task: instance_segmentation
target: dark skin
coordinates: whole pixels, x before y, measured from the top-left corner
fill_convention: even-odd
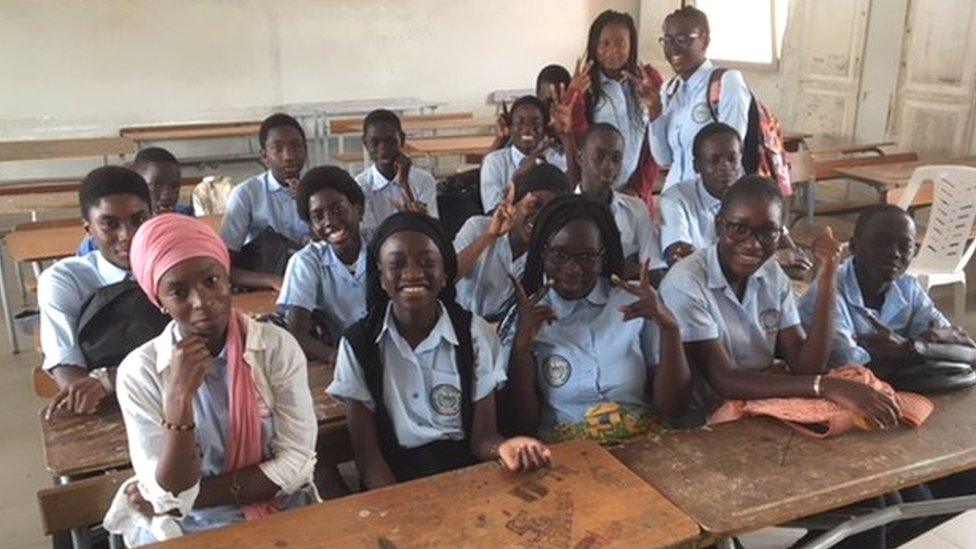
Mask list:
[[[394,320],[398,331],[413,349],[427,338],[437,321],[440,313],[438,295],[448,281],[444,269],[444,262],[436,243],[423,233],[412,231],[402,231],[390,235],[380,247],[378,263],[382,288],[390,296]],[[494,393],[475,403],[470,443],[472,452],[481,461],[500,459],[509,470],[526,471],[551,465],[551,453],[543,444],[529,437],[502,438],[497,432]],[[347,408],[350,432],[357,466],[365,486],[369,489],[395,484],[396,480],[381,453],[375,415],[362,402],[352,401]]]
[[[851,239],[850,245],[853,252],[855,273],[866,307],[876,311],[882,310],[887,293],[894,281],[904,274],[915,254],[916,240],[916,228],[914,222],[907,214],[896,212],[884,212],[875,215],[860,234]],[[872,365],[884,368],[896,367],[912,356],[912,341],[879,324],[874,334],[858,336],[858,344],[864,347],[872,357]],[[962,345],[966,347],[976,347],[971,338],[960,327],[934,328],[918,336],[924,342]]]
[[[458,253],[458,280],[470,274],[479,257],[499,239],[507,235],[513,258],[519,258],[527,252],[537,213],[546,205],[558,196],[556,192],[545,190],[533,191],[525,194],[519,201],[513,204],[514,194],[514,186],[510,185],[506,198],[494,210],[491,223],[487,232]]]
[[[632,45],[629,30],[624,24],[612,24],[604,27],[601,31],[598,42],[596,56],[597,63],[601,70],[610,78],[619,79],[623,76],[623,72],[627,65]]]
[[[693,166],[700,176],[706,191],[713,197],[719,200],[724,196],[726,189],[743,175],[743,170],[741,162],[741,143],[737,135],[722,133],[713,135],[701,142],[693,161]],[[673,242],[664,252],[665,258],[669,265],[689,255],[695,251],[695,247],[689,242]]]
[[[331,188],[326,188],[309,197],[309,223],[312,236],[314,240],[327,242],[342,262],[347,265],[355,265],[362,249],[362,238],[360,232],[360,225],[363,214],[363,205],[353,204],[343,193]],[[312,320],[312,311],[303,307],[293,306],[288,308],[285,319],[289,331],[293,334],[309,360],[319,362],[331,362],[334,358],[336,349],[311,336]]]
[[[83,224],[86,231],[96,243],[103,256],[110,263],[124,270],[130,270],[129,253],[132,238],[139,226],[151,216],[150,205],[141,197],[131,194],[115,194],[102,197],[88,210]],[[74,364],[59,364],[50,371],[60,389],[48,409],[48,418],[56,411],[62,410],[75,414],[94,414],[99,404],[108,394],[100,381],[89,376],[87,368]]]
[[[403,199],[397,205],[398,210],[426,213],[426,205],[415,199],[409,184],[409,174],[412,163],[411,159],[402,152],[405,135],[392,122],[374,122],[367,127],[363,137],[363,142],[371,160],[382,175],[388,179],[396,181],[403,189]]]
[[[194,423],[193,406],[198,391],[211,368],[214,358],[224,349],[231,307],[231,282],[226,270],[217,260],[207,257],[189,259],[172,267],[161,277],[157,297],[175,321],[183,339],[176,344],[169,366],[168,382],[163,395],[163,408],[166,421],[177,425]],[[200,482],[200,492],[195,504],[196,508],[240,503],[247,504],[270,500],[281,488],[267,478],[257,465],[236,472],[201,478],[200,459],[195,430],[182,431],[166,430],[163,448],[156,471],[156,480],[160,487],[174,494],[181,492]],[[235,474],[241,489],[236,498],[231,491]],[[130,498],[139,501],[138,490],[129,493]]]
[[[172,211],[178,202],[182,180],[180,165],[168,162],[148,162],[134,169],[144,178],[149,186],[152,199],[152,210],[156,215]]]
[[[727,399],[756,399],[786,397],[815,397],[813,376],[825,372],[834,328],[834,301],[836,297],[836,272],[843,250],[842,246],[828,230],[815,240],[814,249],[821,266],[817,279],[820,289],[809,338],[800,325],[778,331],[775,351],[778,358],[784,359],[792,374],[737,370],[733,360],[720,339],[685,343],[685,347],[693,366],[698,368],[718,394]],[[736,297],[742,301],[750,277],[773,255],[777,243],[774,237],[781,228],[782,205],[779,201],[757,200],[739,200],[728,206],[718,222],[718,257],[724,275]],[[821,384],[821,396],[858,413],[880,428],[897,426],[899,413],[896,401],[864,384],[823,376]]]
[[[544,322],[552,324],[558,320],[550,307],[538,303],[551,290],[567,301],[582,299],[590,294],[603,274],[603,252],[605,246],[596,223],[589,219],[577,219],[567,224],[551,237],[543,254],[544,271],[549,282],[531,296],[527,294],[518,280],[512,279],[516,287],[518,318],[508,383],[505,390],[505,404],[509,412],[509,421],[518,432],[533,433],[539,430],[542,404],[535,380],[536,366],[532,351],[535,339]],[[636,297],[637,301],[620,308],[624,321],[641,318],[655,322],[661,330],[661,365],[647,397],[663,415],[678,415],[688,406],[691,388],[691,376],[684,354],[677,322],[651,285],[646,265],[638,284],[629,284],[613,275],[612,282]],[[648,364],[649,376],[655,365]]]
[[[265,143],[260,152],[262,162],[267,166],[276,180],[287,187],[293,197],[299,184],[299,178],[306,161],[307,145],[303,135],[298,129],[291,126],[279,126],[269,129]],[[270,273],[266,273],[233,267],[231,273],[233,285],[261,288],[269,288],[280,292],[283,277]],[[232,251],[232,266],[235,262],[237,252]]]
[[[664,37],[667,41],[663,47],[665,58],[677,75],[686,81],[704,63],[709,42],[709,37],[703,30],[688,19],[683,17],[672,17],[666,19],[663,27]],[[683,46],[676,43],[675,39],[680,40],[684,38],[691,39]]]

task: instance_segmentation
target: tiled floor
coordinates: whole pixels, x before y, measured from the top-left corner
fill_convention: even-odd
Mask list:
[[[32,349],[17,355],[10,355],[6,333],[0,334],[0,398],[4,411],[0,416],[0,534],[0,549],[38,549],[50,546],[50,540],[42,535],[39,514],[35,495],[37,490],[51,485],[51,478],[44,469],[37,414],[44,402],[33,396],[29,374],[40,358]],[[976,511],[962,515],[904,546],[907,549],[971,549],[976,547]],[[741,539],[747,549],[777,549],[788,546],[803,532],[779,528],[765,530],[745,536]],[[967,314],[963,324],[971,333],[976,334],[976,292],[971,288],[968,297]],[[947,311],[951,305],[950,292],[936,289],[934,293],[937,302]],[[976,276],[976,267],[970,266],[970,272]],[[29,340],[27,347],[33,348]]]

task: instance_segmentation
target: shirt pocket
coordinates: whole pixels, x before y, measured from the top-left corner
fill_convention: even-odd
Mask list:
[[[460,424],[461,399],[460,378],[456,372],[447,372],[432,370],[430,374],[430,382],[427,396],[427,403],[429,407],[429,412],[433,422],[441,427],[458,428]]]

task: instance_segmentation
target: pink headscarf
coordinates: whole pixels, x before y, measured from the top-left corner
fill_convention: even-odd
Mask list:
[[[143,224],[134,236],[130,253],[132,273],[141,288],[155,305],[161,305],[157,294],[162,276],[173,267],[189,259],[205,257],[215,259],[230,272],[230,257],[226,245],[217,233],[203,221],[185,215],[166,213],[152,218]],[[258,396],[251,373],[251,367],[243,358],[247,323],[246,318],[234,308],[229,315],[226,344],[228,375],[229,415],[229,442],[225,453],[224,473],[232,472],[258,464],[262,461],[261,421]],[[272,502],[242,506],[247,521],[275,512],[279,508]]]

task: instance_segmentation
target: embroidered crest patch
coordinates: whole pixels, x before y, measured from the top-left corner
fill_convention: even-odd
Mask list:
[[[437,414],[449,416],[460,414],[461,393],[458,388],[448,384],[439,384],[432,388],[429,399],[432,407]]]
[[[544,360],[543,369],[544,376],[548,385],[555,388],[565,385],[571,376],[572,372],[572,368],[568,360],[561,356],[557,355],[551,355]]]

